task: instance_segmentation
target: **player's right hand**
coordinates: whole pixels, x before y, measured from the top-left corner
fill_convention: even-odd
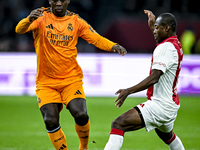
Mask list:
[[[36,9],[32,11],[31,12],[29,16],[29,21],[32,22],[41,16],[43,16],[43,11],[45,11],[41,8],[37,8],[39,9]]]
[[[115,101],[113,101],[117,103],[114,105],[118,107],[117,108],[121,107],[123,104],[125,100],[130,93],[131,92],[127,89],[122,89],[118,90],[115,94],[117,95],[118,93],[119,95]]]

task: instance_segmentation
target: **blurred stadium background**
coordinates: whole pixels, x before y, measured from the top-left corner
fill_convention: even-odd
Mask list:
[[[200,53],[199,47],[200,31],[199,29],[200,25],[200,11],[198,1],[194,0],[132,0],[72,0],[68,7],[68,9],[76,13],[77,13],[89,23],[90,23],[97,32],[106,37],[126,47],[129,53],[151,53],[155,45],[155,42],[151,33],[147,25],[147,16],[143,12],[144,9],[148,9],[153,11],[157,17],[161,12],[169,12],[173,13],[176,17],[178,22],[178,33],[179,38],[183,35],[184,31],[192,31],[188,33],[189,39],[186,38],[185,40],[191,40],[190,44],[191,50],[189,53]],[[20,20],[28,15],[32,10],[42,6],[49,7],[48,0],[33,0],[35,1],[27,0],[5,0],[7,1],[1,0],[0,5],[1,10],[0,15],[0,51],[5,52],[33,52],[34,50],[32,36],[30,32],[30,34],[20,35],[15,34],[14,30],[16,25]],[[80,40],[78,45],[79,49],[79,52],[87,53],[90,52],[103,52],[96,49],[92,46],[87,44],[84,41]]]
[[[170,12],[174,14],[177,19],[178,25],[177,34],[182,43],[183,49],[185,54],[178,88],[180,93],[181,107],[175,126],[175,131],[181,138],[187,150],[200,150],[200,116],[199,118],[200,91],[200,8],[197,0],[72,0],[67,9],[78,14],[94,27],[97,32],[111,40],[120,44],[126,48],[128,52],[126,56],[120,57],[116,54],[105,53],[84,41],[80,39],[78,45],[78,58],[84,73],[84,83],[88,106],[88,111],[91,118],[91,137],[89,145],[92,150],[98,150],[102,149],[107,141],[109,134],[111,121],[118,115],[145,100],[145,92],[140,93],[134,97],[129,97],[127,101],[122,108],[116,109],[113,102],[115,98],[113,93],[119,88],[123,88],[136,83],[148,75],[150,58],[156,43],[150,30],[147,24],[147,17],[143,12],[144,9],[152,10],[156,16],[163,12]],[[42,6],[49,7],[48,0],[0,0],[0,96],[0,150],[53,150],[52,146],[47,136],[37,104],[35,93],[35,77],[36,65],[32,34],[28,33],[23,35],[19,35],[15,33],[15,27],[19,20],[25,17],[34,9]],[[145,149],[154,150],[163,150],[168,148],[156,137],[154,131],[146,134],[144,129],[136,132],[128,133],[125,139],[123,150],[129,150],[133,149],[141,150]],[[61,112],[61,123],[68,138],[68,143],[70,150],[74,150],[78,148],[78,141],[74,129],[73,120],[67,111]]]

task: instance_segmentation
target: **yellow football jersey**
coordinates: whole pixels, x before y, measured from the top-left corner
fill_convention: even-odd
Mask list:
[[[16,27],[16,32],[20,34],[31,31],[33,32],[34,43],[35,49],[37,56],[37,74],[36,81],[37,85],[53,85],[62,83],[63,84],[69,84],[73,82],[82,80],[83,76],[82,70],[77,61],[77,50],[76,46],[79,38],[80,37],[84,39],[89,43],[94,45],[99,48],[106,51],[111,51],[112,47],[116,44],[109,40],[99,35],[86,21],[81,18],[76,14],[69,11],[67,13],[64,17],[58,17],[54,15],[54,14],[50,12],[44,11],[42,16],[37,19],[31,23],[28,18],[29,16],[26,18],[21,20]]]

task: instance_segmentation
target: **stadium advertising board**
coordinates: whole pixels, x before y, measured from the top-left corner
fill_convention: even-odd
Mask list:
[[[143,54],[128,54],[122,57],[116,54],[79,54],[77,59],[84,72],[84,89],[87,96],[115,96],[114,94],[118,89],[123,88],[129,87],[136,84],[146,77],[148,76],[149,72],[151,59],[151,55]],[[33,53],[0,53],[0,95],[35,95],[35,88],[36,66],[36,55]],[[178,86],[179,94],[195,94],[200,95],[200,56],[192,55],[190,56],[184,56],[184,59],[182,63],[182,69],[180,75]],[[134,95],[135,96],[145,96],[146,92],[145,90]]]

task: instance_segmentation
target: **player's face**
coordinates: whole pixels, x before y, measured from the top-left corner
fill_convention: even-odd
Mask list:
[[[69,5],[70,0],[49,0],[49,4],[50,4],[54,15],[60,17],[66,16],[65,15],[67,9],[68,3]]]
[[[161,17],[157,18],[155,24],[154,23],[155,28],[153,34],[154,32],[154,37],[157,43],[159,43],[166,39],[167,38],[166,25],[162,25],[161,22],[161,18],[159,18]]]

